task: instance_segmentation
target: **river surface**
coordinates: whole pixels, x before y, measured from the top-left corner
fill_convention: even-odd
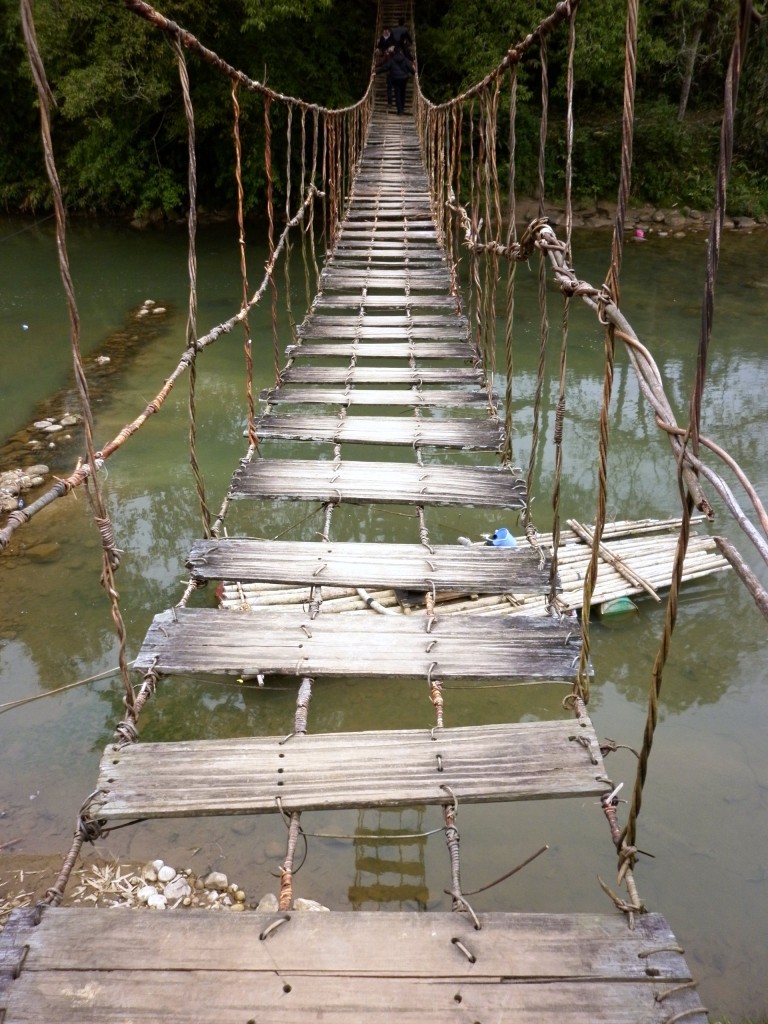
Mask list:
[[[646,852],[635,873],[647,907],[662,912],[684,946],[705,1006],[734,1016],[768,1012],[768,677],[764,621],[732,572],[686,589],[661,696],[660,714],[638,829],[638,845]],[[117,648],[108,607],[99,585],[99,545],[83,493],[55,503],[21,531],[0,559],[0,705],[114,668]],[[70,253],[83,327],[83,350],[91,353],[148,297],[167,308],[163,329],[132,358],[95,402],[97,447],[109,440],[153,398],[183,352],[186,316],[186,237],[182,228],[138,233],[122,226],[74,223],[69,230]],[[182,380],[161,412],[108,463],[102,482],[124,559],[117,578],[132,658],[153,616],[182,596],[186,552],[201,530],[187,452],[186,379]],[[95,785],[99,758],[121,713],[120,685],[113,677],[0,714],[0,843],[15,841],[14,854],[65,854],[79,806]],[[577,800],[459,808],[464,889],[473,890],[502,875],[545,843],[550,849],[524,872],[472,899],[476,910],[611,911],[595,876],[615,886],[615,856],[598,802]],[[703,433],[724,444],[767,497],[768,233],[724,237]],[[38,403],[67,384],[70,362],[68,330],[51,221],[40,224],[0,218],[0,441],[28,424]],[[428,830],[441,826],[439,808],[404,813],[304,815],[304,827],[327,838],[309,838],[309,854],[295,881],[296,892],[337,908],[448,907],[449,870],[443,835],[378,850],[396,862],[391,875],[366,874],[370,850],[348,838],[363,829]],[[620,306],[661,366],[673,406],[684,423],[695,358],[704,270],[704,235],[626,246]],[[113,833],[99,845],[99,853],[141,863],[150,858],[227,871],[254,898],[278,888],[274,873],[284,851],[285,829],[277,815],[147,823]],[[274,682],[260,691],[196,680],[164,682],[142,716],[144,740],[290,732],[294,711],[295,687]],[[670,452],[619,349],[611,428],[609,516],[618,519],[678,515],[679,502]],[[650,671],[664,621],[664,607],[645,600],[636,616],[610,627],[596,621],[591,632],[595,673],[590,710],[599,737],[641,746]],[[592,313],[578,304],[571,319],[563,517],[594,521],[596,475],[596,422],[602,387],[602,338]],[[217,509],[245,446],[242,335],[233,333],[202,354],[199,366],[198,422],[199,456],[211,505]],[[338,731],[431,725],[433,718],[422,683],[330,680],[315,687],[309,729]],[[527,720],[562,715],[557,687],[452,688],[446,695],[446,724]],[[198,327],[202,333],[237,310],[241,288],[234,228],[222,224],[200,230]],[[514,397],[516,460],[526,464],[538,349],[535,268],[519,268]],[[255,514],[238,506],[230,530],[307,540],[323,523],[314,508],[286,503]],[[557,383],[559,297],[552,291],[553,342],[534,505],[540,529],[549,529],[553,464],[551,444]],[[334,538],[416,540],[413,520],[376,509],[333,517]],[[445,544],[498,526],[477,510],[441,509],[428,513],[431,540]],[[578,275],[596,285],[605,277],[609,234],[576,234],[574,249]],[[253,316],[257,389],[272,382],[272,344],[267,311]],[[609,775],[631,792],[635,758],[621,750],[606,761]],[[716,525],[702,527],[745,546],[712,493]],[[258,245],[251,250],[251,285],[258,283],[266,252]],[[296,270],[295,306],[303,308],[303,276]]]

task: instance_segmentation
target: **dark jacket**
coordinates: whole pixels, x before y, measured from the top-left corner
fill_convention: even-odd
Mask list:
[[[415,73],[415,69],[414,65],[405,55],[402,51],[396,50],[377,71],[387,71],[393,80],[406,80]]]
[[[399,24],[391,29],[391,35],[395,44],[399,46],[407,46],[412,44],[412,39],[408,29],[404,24]]]

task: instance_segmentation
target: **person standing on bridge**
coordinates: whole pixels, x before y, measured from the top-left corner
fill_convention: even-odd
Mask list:
[[[391,34],[394,43],[398,48],[403,50],[410,59],[410,47],[413,41],[405,21],[405,17],[400,17],[398,25],[393,28]]]
[[[392,84],[397,114],[401,116],[404,112],[406,93],[406,85],[409,77],[415,73],[415,65],[400,48],[390,48],[387,61],[381,67],[377,69],[377,73],[386,72]]]
[[[389,27],[384,27],[382,34],[377,44],[376,65],[376,71],[386,63],[393,52],[394,42]],[[391,75],[387,72],[386,83],[386,87],[387,107],[391,107],[394,102],[394,90]]]

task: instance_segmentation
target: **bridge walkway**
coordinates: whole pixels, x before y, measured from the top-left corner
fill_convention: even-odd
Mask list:
[[[281,814],[295,827],[304,810],[443,807],[450,868],[446,873],[455,912],[355,911],[218,914],[196,911],[155,914],[48,908],[17,912],[0,947],[0,1018],[6,1024],[46,1020],[76,1024],[138,1021],[295,1024],[314,1021],[489,1022],[656,1024],[706,1021],[676,939],[658,914],[642,914],[631,931],[623,914],[473,913],[460,891],[455,810],[469,803],[573,797],[599,802],[611,789],[590,719],[444,725],[442,682],[490,680],[533,687],[543,682],[572,689],[581,642],[573,623],[543,616],[440,615],[439,596],[452,590],[483,594],[547,592],[549,570],[532,549],[430,543],[426,522],[431,507],[472,505],[508,515],[528,502],[524,480],[498,460],[503,427],[489,410],[483,375],[436,236],[414,121],[377,110],[337,246],[322,272],[321,287],[256,428],[266,455],[243,461],[233,476],[230,498],[252,506],[254,524],[266,502],[323,502],[329,524],[335,509],[385,504],[410,509],[421,535],[411,543],[346,540],[266,541],[245,537],[195,541],[188,563],[194,578],[307,587],[305,605],[242,609],[174,608],[155,616],[136,663],[166,687],[173,676],[209,674],[241,678],[247,686],[273,675],[298,683],[295,728],[285,735],[107,746],[89,813],[108,826],[138,819],[231,814]],[[382,706],[388,701],[387,678],[413,678],[415,700],[433,699],[435,727],[315,734],[306,727],[311,684],[339,676],[379,678]],[[410,615],[323,612],[323,588],[394,586],[423,595],[423,610]],[[414,892],[429,893],[414,863]],[[296,444],[312,445],[311,458],[295,458]],[[356,886],[356,906],[364,903],[365,886]],[[375,855],[363,864],[379,871]],[[348,459],[351,444],[363,454]]]

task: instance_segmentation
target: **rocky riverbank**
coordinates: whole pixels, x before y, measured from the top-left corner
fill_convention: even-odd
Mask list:
[[[712,213],[699,211],[684,205],[665,208],[649,206],[629,208],[625,220],[625,230],[634,238],[638,230],[643,231],[643,237],[675,238],[684,237],[688,234],[708,231],[711,223]],[[613,228],[617,208],[615,202],[599,201],[594,204],[575,203],[573,213],[573,228]],[[768,230],[768,217],[725,216],[724,230],[748,233],[757,230]],[[517,225],[525,225],[538,216],[538,200],[527,198],[517,202]],[[566,222],[565,209],[562,204],[545,203],[544,211],[555,231],[564,228]]]
[[[35,406],[29,423],[0,445],[0,514],[11,512],[29,503],[41,488],[49,484],[53,472],[72,470],[76,457],[84,452],[84,443],[79,395],[73,381]],[[148,299],[128,314],[123,327],[111,333],[98,348],[83,359],[91,402],[102,404],[114,393],[118,377],[141,350],[166,330],[169,322],[169,310],[152,299]]]
[[[178,869],[158,858],[142,866],[126,864],[94,857],[74,871],[66,890],[63,906],[81,905],[107,908],[116,907],[139,910],[180,910],[193,909],[226,912],[242,912],[250,910],[272,913],[278,911],[278,896],[273,892],[251,896],[223,872],[214,870],[197,873],[189,867]],[[0,933],[12,910],[31,905],[44,897],[60,866],[60,860],[52,857],[19,857],[5,856],[0,862],[4,868],[0,891]],[[313,900],[300,897],[293,900],[292,909],[298,911],[328,911],[327,907]]]

